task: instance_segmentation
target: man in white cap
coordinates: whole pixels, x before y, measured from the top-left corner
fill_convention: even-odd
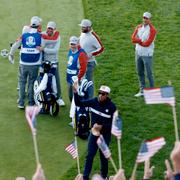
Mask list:
[[[86,75],[86,79],[89,81],[93,81],[93,72],[96,65],[96,61],[95,57],[99,55],[103,52],[104,48],[100,39],[96,33],[92,30],[92,22],[88,19],[83,19],[79,25],[81,26],[81,33],[79,42],[81,47],[84,49],[88,56],[88,62]],[[93,85],[89,92],[89,97],[92,98],[94,94],[94,90]]]
[[[151,18],[151,13],[147,12],[144,13],[143,14],[143,23],[137,26],[135,30],[132,35],[132,43],[136,44],[135,45],[135,52],[136,68],[139,79],[140,91],[136,94],[134,95],[137,97],[143,96],[143,90],[146,86],[145,81],[145,70],[146,72],[150,87],[154,87],[154,81],[152,68],[153,64],[154,43],[154,42],[156,35],[156,30],[152,24],[150,20]]]
[[[68,54],[68,58],[66,74],[66,78],[68,85],[68,91],[70,103],[72,101],[73,93],[73,87],[74,79],[78,81],[78,82],[82,82],[81,81],[84,76],[86,72],[88,58],[86,52],[80,47],[79,42],[79,38],[75,36],[71,36],[69,40],[69,44],[70,48]]]
[[[39,50],[43,51],[43,61],[50,61],[52,65],[52,69],[51,71],[53,75],[55,75],[57,87],[57,103],[61,106],[65,106],[65,102],[63,100],[61,96],[61,91],[60,76],[59,69],[58,54],[60,46],[60,35],[59,31],[56,30],[56,23],[52,21],[49,21],[47,25],[47,28],[45,32],[42,32],[42,46],[39,47]]]
[[[32,17],[31,19],[30,26],[27,28],[24,27],[22,33],[21,38],[20,36],[12,46],[10,50],[9,57],[9,61],[12,62],[14,61],[14,54],[17,49],[21,46],[20,55],[19,76],[18,81],[19,87],[19,91],[18,108],[23,109],[24,109],[26,92],[25,94],[26,84],[28,81],[28,105],[32,106],[33,105],[35,104],[34,100],[34,96],[33,85],[38,75],[39,65],[40,67],[42,55],[40,50],[36,47],[41,46],[41,35],[38,29],[41,27],[41,21],[42,21],[38,16],[38,19],[36,15],[36,18]]]
[[[96,144],[99,135],[102,134],[104,138],[107,145],[109,146],[111,138],[111,128],[113,115],[116,110],[116,107],[109,97],[110,92],[110,88],[109,87],[104,85],[100,86],[98,95],[99,96],[94,98],[86,100],[80,100],[77,91],[77,83],[75,83],[74,86],[74,95],[75,105],[77,106],[90,107],[91,115],[91,128],[92,126],[91,132],[89,136],[88,141],[87,154],[84,169],[83,176],[83,180],[89,180],[89,176],[91,172],[93,161],[98,149],[97,142]],[[101,151],[99,151],[100,155],[100,159],[101,167],[100,174],[105,180],[108,174],[108,159],[106,159]]]

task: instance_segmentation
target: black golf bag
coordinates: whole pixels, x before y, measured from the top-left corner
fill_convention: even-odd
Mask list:
[[[89,108],[87,107],[80,107],[76,106],[75,115],[75,119],[76,135],[78,136],[82,139],[84,139],[84,140],[88,138],[90,129],[90,119]],[[84,99],[88,99],[89,98],[88,93],[88,89],[91,88],[92,84],[92,81],[89,81],[88,83],[87,79],[86,79],[82,80],[82,81],[78,91],[79,98],[82,100]]]
[[[57,116],[59,112],[59,106],[57,102],[56,103],[57,97],[57,90],[55,77],[54,72],[55,72],[55,68],[51,62],[47,61],[46,61],[42,64],[42,68],[40,74],[37,79],[34,83],[34,98],[36,105],[41,106],[41,110],[40,113],[43,114],[49,114],[52,116]]]

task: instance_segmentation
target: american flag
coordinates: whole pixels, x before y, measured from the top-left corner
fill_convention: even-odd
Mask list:
[[[118,115],[118,111],[115,111],[114,115],[113,116],[113,120],[112,124],[111,133],[119,139],[121,138],[122,132],[122,120]]]
[[[111,153],[102,135],[101,134],[97,140],[97,143],[99,148],[102,152],[104,154],[105,158],[109,158],[111,155]]]
[[[40,107],[36,106],[27,106],[25,111],[25,115],[30,128],[32,132],[32,133],[36,133],[36,116],[40,111]]]
[[[138,154],[137,157],[136,162],[139,163],[143,162],[147,160],[160,150],[166,143],[164,137],[160,137],[155,139],[145,141],[142,143]]]
[[[175,101],[174,90],[172,86],[163,86],[165,87],[155,88],[145,88],[144,91],[144,96],[146,104],[162,104],[166,103],[172,105],[170,106],[175,106]]]
[[[78,154],[75,142],[74,140],[71,144],[67,145],[65,149],[73,158],[73,159],[77,158]]]

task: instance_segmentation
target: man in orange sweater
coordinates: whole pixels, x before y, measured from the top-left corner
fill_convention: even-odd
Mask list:
[[[152,24],[150,20],[152,15],[148,12],[145,12],[143,15],[143,23],[137,26],[132,35],[132,43],[136,44],[135,45],[135,53],[136,67],[137,73],[139,77],[140,90],[136,95],[135,93],[135,97],[138,97],[143,96],[143,89],[146,87],[145,82],[145,70],[149,81],[149,85],[150,87],[154,87],[154,81],[152,69],[153,61],[154,46],[154,42],[156,35],[156,30]]]

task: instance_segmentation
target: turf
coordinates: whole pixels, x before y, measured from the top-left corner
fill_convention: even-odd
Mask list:
[[[104,53],[97,58],[98,65],[95,71],[95,86],[96,92],[100,84],[106,84],[110,86],[112,90],[111,97],[116,104],[123,118],[122,155],[122,162],[128,179],[131,174],[137,152],[143,139],[150,139],[159,136],[164,136],[167,143],[165,147],[156,155],[152,158],[152,162],[156,167],[153,178],[156,180],[163,179],[164,163],[164,159],[168,158],[175,141],[171,107],[164,105],[145,105],[143,98],[135,98],[134,95],[138,90],[138,82],[135,70],[134,55],[134,49],[130,39],[132,33],[136,25],[141,22],[141,17],[144,11],[150,11],[153,15],[152,21],[158,31],[155,44],[154,67],[155,82],[156,86],[160,86],[167,85],[168,80],[171,80],[172,84],[175,88],[176,100],[176,109],[179,128],[180,124],[179,120],[180,108],[179,94],[180,88],[179,72],[180,66],[179,59],[180,53],[179,40],[180,18],[180,2],[177,0],[172,1],[168,0],[164,0],[160,1],[156,0],[144,1],[126,0],[122,1],[118,0],[85,0],[81,1],[63,0],[44,1],[36,0],[28,1],[16,0],[12,1],[8,0],[1,0],[0,7],[1,38],[0,49],[9,48],[9,43],[15,40],[20,35],[23,25],[28,24],[31,16],[38,15],[43,18],[43,30],[46,26],[46,23],[50,20],[56,21],[62,37],[62,44],[60,52],[60,63],[62,87],[62,95],[66,102],[67,106],[61,109],[59,116],[55,118],[40,115],[38,118],[38,143],[40,159],[48,180],[71,180],[76,176],[77,172],[76,163],[64,150],[65,145],[71,142],[73,135],[73,131],[67,125],[70,120],[68,116],[69,108],[65,78],[66,56],[68,48],[68,38],[72,35],[79,35],[79,28],[77,25],[84,16],[92,20],[94,29],[100,37],[105,47]],[[24,117],[24,112],[19,110],[16,103],[17,95],[18,53],[17,51],[15,65],[10,65],[6,59],[1,58],[0,95],[1,102],[0,115],[0,121],[1,125],[0,130],[0,145],[1,149],[0,160],[0,180],[11,180],[18,176],[24,176],[28,179],[30,179],[36,168],[31,134]],[[78,141],[80,146],[80,163],[82,172],[85,156],[85,148],[86,142],[82,141]],[[113,137],[111,147],[112,154],[116,164],[118,164],[117,147],[115,138]],[[99,171],[99,160],[97,156],[93,165],[93,169],[92,174]],[[143,171],[143,166],[139,165],[137,173],[137,179],[142,179]],[[109,175],[115,173],[110,163]],[[84,7],[84,15],[83,12],[82,3]]]
[[[30,23],[30,18],[35,15],[42,17],[43,21],[43,30],[45,30],[48,21],[55,21],[57,24],[57,28],[60,32],[61,36],[61,46],[59,55],[62,91],[62,96],[66,103],[66,107],[61,108],[58,117],[54,118],[47,115],[42,115],[38,116],[37,128],[38,130],[37,140],[39,149],[40,161],[45,172],[47,179],[58,180],[63,173],[75,163],[72,159],[69,154],[64,151],[66,145],[70,143],[73,139],[73,129],[67,125],[70,121],[69,114],[69,100],[67,97],[67,90],[65,77],[66,73],[65,73],[67,58],[66,58],[68,50],[68,40],[71,35],[79,35],[80,31],[78,25],[83,16],[83,10],[81,1],[61,0],[55,0],[51,1],[43,0],[36,0],[28,1],[16,0],[12,1],[8,0],[1,0],[0,7],[0,22],[2,25],[0,36],[1,38],[0,49],[9,49],[10,42],[14,42],[21,33],[22,27]],[[14,179],[18,176],[23,176],[30,180],[36,168],[32,137],[31,133],[25,119],[24,112],[18,109],[16,101],[18,97],[16,87],[17,87],[18,65],[19,63],[18,50],[15,55],[15,59],[16,61],[14,65],[10,64],[7,59],[0,57],[0,67],[1,73],[0,80],[1,84],[0,93],[1,104],[0,113],[0,125],[1,123],[0,132],[1,135],[0,142],[1,151],[0,156],[0,168],[1,166],[0,177],[1,180],[10,180]],[[84,151],[85,141],[79,141],[80,150]]]
[[[179,70],[180,66],[179,59],[179,44],[180,8],[180,1],[158,1],[152,0],[148,1],[138,0],[140,1],[130,0],[121,1],[119,0],[103,0],[99,1],[95,0],[84,0],[83,3],[85,7],[85,17],[91,19],[93,23],[93,28],[101,38],[102,41],[105,47],[105,50],[103,54],[97,58],[98,64],[95,73],[95,80],[96,90],[102,84],[106,84],[110,86],[112,90],[111,97],[116,103],[123,119],[122,153],[123,167],[126,173],[127,179],[130,177],[138,150],[141,143],[144,139],[150,139],[159,136],[164,136],[166,140],[166,146],[152,158],[152,164],[156,166],[153,178],[151,178],[156,180],[163,179],[163,173],[165,169],[164,160],[168,158],[175,141],[173,122],[172,111],[171,107],[164,105],[145,105],[143,98],[135,98],[134,94],[138,92],[138,80],[135,70],[134,51],[134,47],[131,42],[131,35],[133,32],[136,25],[142,22],[142,15],[145,11],[149,11],[153,14],[152,21],[158,32],[155,43],[154,66],[155,86],[160,86],[167,85],[169,80],[170,80],[175,88],[177,117],[179,128],[180,126],[180,122],[178,118],[180,113],[180,108],[179,93],[180,89]],[[115,137],[112,139],[111,150],[115,161],[118,166],[117,146]],[[143,165],[139,165],[137,172],[137,179],[142,179],[143,173]],[[98,157],[94,163],[92,174],[100,170]],[[75,167],[66,173],[69,174],[76,172]],[[110,164],[110,174],[115,173],[111,164]],[[83,169],[84,158],[82,156],[81,163]],[[68,179],[66,175],[63,180]]]

